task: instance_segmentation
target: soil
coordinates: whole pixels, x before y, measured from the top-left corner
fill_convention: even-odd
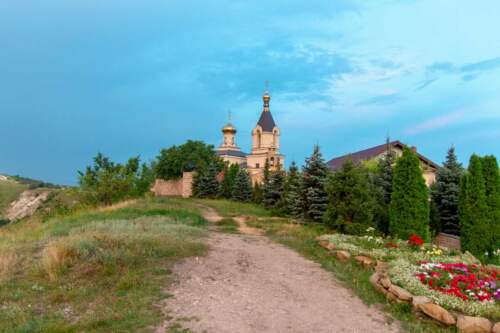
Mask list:
[[[271,332],[275,333],[288,332],[292,333],[305,332],[329,333],[334,332],[398,332],[399,328],[397,323],[388,324],[388,318],[374,307],[368,307],[349,290],[336,281],[330,273],[322,269],[318,264],[304,258],[295,252],[281,245],[272,242],[265,237],[256,235],[254,229],[245,225],[245,217],[237,218],[241,232],[249,231],[250,234],[223,234],[212,230],[208,242],[211,249],[207,256],[188,259],[174,268],[177,277],[176,281],[167,291],[171,296],[163,303],[163,309],[168,319],[155,332],[163,332],[175,323],[194,332],[223,333]],[[222,218],[212,209],[204,209],[205,219],[215,223]]]

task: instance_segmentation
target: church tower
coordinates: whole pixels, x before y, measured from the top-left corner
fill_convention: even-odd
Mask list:
[[[225,161],[229,162],[231,164],[238,164],[242,166],[246,166],[246,154],[240,150],[240,149],[236,144],[236,135],[237,131],[235,127],[231,123],[231,118],[229,115],[229,121],[222,129],[223,137],[223,141],[217,150],[218,155]]]
[[[251,154],[247,156],[247,167],[253,182],[258,182],[262,181],[265,164],[267,159],[271,170],[282,169],[284,164],[284,155],[281,155],[279,151],[280,147],[280,130],[275,123],[270,110],[270,102],[271,98],[268,91],[266,90],[263,95],[263,108],[259,119],[255,127],[252,131],[252,149]]]

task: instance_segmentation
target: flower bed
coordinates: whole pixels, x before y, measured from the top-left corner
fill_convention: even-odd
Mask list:
[[[432,289],[448,295],[453,295],[467,301],[475,301],[497,303],[500,301],[500,272],[496,270],[476,265],[476,264],[469,265],[462,263],[437,263],[422,261],[416,274],[422,283]]]

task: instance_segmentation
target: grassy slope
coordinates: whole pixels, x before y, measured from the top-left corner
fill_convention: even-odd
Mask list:
[[[0,332],[134,332],[149,331],[151,327],[161,322],[162,314],[155,304],[165,297],[161,290],[170,280],[170,268],[174,262],[186,257],[203,254],[206,246],[200,241],[205,234],[205,224],[193,202],[174,199],[169,200],[144,199],[127,207],[114,210],[81,211],[65,217],[55,217],[44,223],[26,221],[0,228]]]
[[[364,269],[353,262],[346,264],[339,261],[327,251],[319,246],[315,238],[330,231],[320,225],[302,225],[292,224],[282,221],[259,219],[254,218],[247,223],[251,226],[264,229],[270,238],[295,250],[308,258],[321,264],[323,268],[333,273],[336,278],[353,291],[367,304],[383,304],[384,309],[390,313],[393,317],[402,321],[404,329],[410,332],[455,332],[455,328],[443,328],[428,320],[417,319],[411,310],[411,306],[391,303],[387,302],[384,297],[373,288],[368,280],[372,272]],[[209,200],[203,203],[217,209],[225,217],[234,216],[238,210],[243,215],[263,217],[270,216],[262,208],[249,204],[232,203],[227,201],[214,202]]]
[[[1,219],[4,211],[11,202],[18,198],[19,195],[24,191],[28,189],[28,186],[16,182],[0,180],[0,219]]]

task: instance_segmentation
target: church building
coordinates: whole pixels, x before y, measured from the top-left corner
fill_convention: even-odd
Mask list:
[[[223,142],[217,150],[218,155],[224,160],[232,164],[237,164],[244,168],[248,171],[253,183],[262,182],[266,160],[268,161],[270,170],[282,169],[286,158],[279,152],[280,144],[280,131],[274,121],[269,107],[271,98],[267,90],[263,96],[263,109],[259,119],[255,127],[251,132],[252,138],[252,148],[249,154],[243,152],[236,144],[236,136],[237,130],[230,122],[222,128],[223,138]]]

